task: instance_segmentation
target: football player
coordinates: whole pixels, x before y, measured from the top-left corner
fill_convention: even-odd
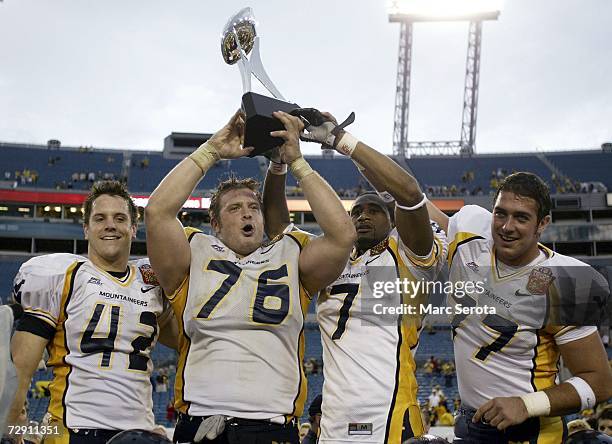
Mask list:
[[[373,149],[339,127],[331,114],[321,113],[326,121],[318,126],[310,125],[304,139],[325,143],[354,160],[362,172],[383,195],[395,200],[395,228],[392,224],[386,201],[376,193],[361,194],[354,202],[350,212],[357,234],[352,254],[339,278],[321,292],[317,300],[317,318],[322,335],[324,371],[323,401],[319,443],[331,444],[367,442],[400,444],[404,439],[424,434],[417,394],[416,367],[413,355],[417,345],[421,319],[419,308],[428,299],[424,291],[393,290],[383,295],[372,293],[377,285],[391,283],[425,282],[433,280],[444,263],[446,248],[444,232],[430,224],[425,197],[415,179],[391,159]],[[271,164],[265,183],[264,205],[269,236],[287,229],[289,221],[285,196],[285,177],[278,165]],[[410,304],[416,312],[381,315],[382,307],[395,308]]]
[[[553,312],[563,305],[554,301],[574,302],[586,288],[607,298],[609,290],[604,278],[582,262],[555,252],[539,243],[540,236],[550,222],[551,199],[546,184],[534,174],[521,172],[509,175],[496,191],[492,213],[478,206],[467,205],[450,218],[430,204],[431,215],[448,234],[449,244],[448,262],[451,282],[479,282],[482,291],[473,291],[462,297],[454,295],[448,299],[452,307],[494,307],[495,314],[457,314],[453,319],[454,352],[462,409],[455,427],[457,436],[470,443],[505,443],[509,441],[548,443],[561,443],[566,431],[561,415],[592,407],[612,395],[612,377],[600,336],[595,327],[577,325],[570,320],[564,325]],[[574,376],[560,385],[557,380],[559,357]],[[582,291],[577,285],[581,279],[584,285]],[[580,311],[579,300],[574,309]]]
[[[30,382],[47,347],[49,354],[48,366],[54,368],[49,411],[52,417],[45,443],[87,443],[102,444],[119,431],[137,428],[148,430],[155,429],[150,378],[153,366],[149,353],[159,338],[164,344],[176,347],[176,330],[171,309],[165,300],[147,259],[129,261],[130,248],[137,229],[137,209],[124,186],[116,181],[96,183],[84,204],[84,233],[88,243],[88,257],[60,253],[35,257],[22,264],[14,282],[14,299],[23,306],[24,314],[12,339],[12,355],[17,370],[19,386],[9,414],[9,424],[14,424],[24,403]]]
[[[242,157],[252,151],[241,147],[244,128],[243,116],[238,111],[225,126],[169,173],[153,193],[146,209],[147,243],[153,266],[175,311],[181,333],[175,395],[179,418],[173,441],[193,442],[205,437],[205,442],[275,442],[297,443],[299,439],[295,419],[301,416],[306,398],[306,380],[302,366],[304,347],[303,324],[310,296],[336,279],[348,258],[355,234],[351,221],[334,191],[305,161],[299,150],[299,132],[304,127],[300,119],[281,112],[273,113],[286,129],[270,133],[285,140],[280,151],[302,188],[325,235],[315,239],[295,232],[263,244],[264,226],[258,184],[251,179],[231,179],[220,184],[212,198],[209,210],[214,237],[192,229],[183,230],[176,214],[202,177],[218,160]]]

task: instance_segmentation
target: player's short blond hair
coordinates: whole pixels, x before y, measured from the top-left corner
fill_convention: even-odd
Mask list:
[[[232,176],[227,179],[219,183],[216,189],[213,193],[210,200],[209,213],[211,220],[214,219],[218,222],[220,222],[221,203],[221,199],[223,195],[230,191],[238,189],[246,189],[251,190],[254,194],[261,208],[263,205],[260,190],[260,183],[256,180],[252,178],[246,178],[244,179]]]

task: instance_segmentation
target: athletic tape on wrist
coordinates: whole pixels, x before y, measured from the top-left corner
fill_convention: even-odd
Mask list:
[[[286,174],[288,169],[287,164],[274,162],[275,161],[270,161],[269,167],[268,170],[271,174],[280,175],[284,175]]]
[[[399,204],[396,201],[396,207],[406,211],[412,211],[416,210],[420,208],[426,204],[428,200],[425,194],[423,194],[423,198],[420,202],[413,206],[409,207],[403,206]]]
[[[204,174],[214,163],[220,159],[220,155],[212,145],[207,141],[192,153],[188,156],[198,165]]]
[[[345,132],[337,143],[335,149],[342,154],[346,155],[350,157],[355,149],[359,140],[353,136],[349,132]]]
[[[520,397],[523,401],[527,410],[529,417],[533,417],[546,416],[550,413],[551,406],[550,405],[550,401],[547,395],[544,391],[536,391],[536,392],[525,394]]]
[[[298,158],[289,164],[289,169],[296,180],[301,181],[307,176],[314,173],[314,171],[302,156]]]
[[[581,402],[581,410],[590,409],[596,405],[596,397],[594,392],[589,384],[583,379],[579,377],[572,377],[565,381],[564,382],[572,385],[577,392],[580,398]]]

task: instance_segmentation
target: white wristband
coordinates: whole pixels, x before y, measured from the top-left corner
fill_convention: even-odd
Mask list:
[[[353,136],[350,133],[346,132],[344,134],[338,142],[335,148],[340,153],[351,157],[353,152],[355,149],[358,142],[358,139]]]
[[[550,413],[551,406],[550,405],[550,401],[547,395],[544,391],[535,391],[537,392],[530,393],[520,396],[524,403],[528,413],[529,417],[533,417],[546,416]]]
[[[581,402],[581,410],[590,409],[596,405],[596,397],[594,392],[589,384],[583,379],[579,377],[573,377],[568,379],[564,382],[572,385],[577,392],[580,398]]]
[[[420,208],[426,204],[428,200],[425,194],[423,194],[423,198],[420,202],[415,205],[411,207],[408,207],[400,205],[396,202],[396,207],[406,211],[412,211],[416,210]]]
[[[284,175],[286,174],[288,169],[287,164],[274,162],[275,161],[270,161],[269,167],[268,170],[271,174],[280,175]]]

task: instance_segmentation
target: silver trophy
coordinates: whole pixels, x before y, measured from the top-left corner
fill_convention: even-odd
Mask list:
[[[230,65],[237,64],[241,75],[243,90],[242,107],[246,115],[246,122],[244,146],[251,146],[255,148],[250,157],[260,154],[283,144],[283,139],[269,136],[270,131],[284,130],[283,124],[272,116],[272,112],[279,111],[289,112],[299,107],[298,105],[287,102],[267,74],[263,66],[260,55],[260,39],[256,31],[256,22],[251,7],[245,7],[229,19],[224,28],[221,38],[221,51],[225,62]],[[256,77],[265,88],[272,94],[274,98],[251,92],[251,75]]]

